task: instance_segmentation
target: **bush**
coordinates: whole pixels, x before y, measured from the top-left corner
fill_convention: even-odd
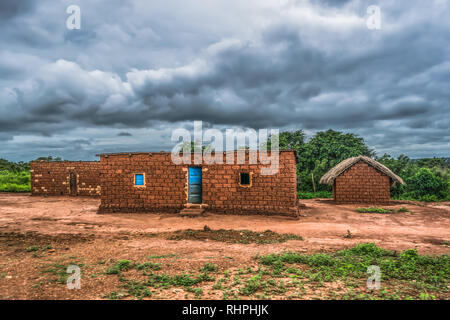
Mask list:
[[[0,171],[0,191],[5,192],[30,192],[31,188],[30,179],[30,173],[26,171],[17,172],[7,171]]]
[[[436,201],[440,199],[445,199],[448,195],[448,182],[444,181],[444,179],[435,175],[430,169],[426,168],[420,168],[416,174],[407,180],[407,185],[406,187],[407,191],[407,195],[413,198],[418,199],[422,201]]]

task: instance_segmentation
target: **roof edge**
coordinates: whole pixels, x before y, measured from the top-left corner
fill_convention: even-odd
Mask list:
[[[164,151],[154,152],[148,151],[146,152],[142,151],[140,152],[122,152],[102,153],[97,154],[95,155],[99,157],[104,156],[125,155],[151,154],[168,154],[172,153],[168,151]],[[280,154],[282,152],[293,152],[295,157],[296,163],[297,165],[299,161],[298,159],[298,155],[297,150],[293,149],[282,149],[284,150],[279,150]],[[251,151],[255,151],[258,152],[261,150],[235,150],[231,151],[223,151],[224,154],[231,152],[244,151],[247,153]],[[212,151],[211,153],[213,154],[216,152]]]
[[[323,184],[332,185],[337,177],[341,175],[345,171],[360,161],[363,161],[375,169],[386,175],[390,177],[392,181],[392,185],[399,183],[405,186],[405,183],[402,178],[393,173],[390,169],[375,160],[365,156],[360,155],[356,157],[348,158],[342,161],[329,170],[325,175],[324,174],[318,183]]]

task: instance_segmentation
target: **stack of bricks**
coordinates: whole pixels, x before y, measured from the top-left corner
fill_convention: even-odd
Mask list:
[[[357,203],[380,204],[389,204],[390,198],[390,177],[381,172],[364,162],[360,161],[349,168],[335,179],[335,182],[333,188],[334,197],[337,203]]]
[[[58,196],[62,195],[85,196],[99,197],[101,193],[100,182],[100,163],[97,161],[90,162],[84,161],[33,161],[30,163],[31,181],[31,191],[32,195],[37,195]],[[77,187],[70,189],[70,178],[71,174],[76,177],[75,182]]]
[[[101,204],[99,212],[178,212],[185,207],[188,201],[188,167],[197,165],[182,164],[177,165],[172,162],[171,153],[140,153],[101,155]],[[279,171],[272,175],[261,175],[261,168],[270,165],[250,164],[248,152],[243,164],[214,164],[202,163],[197,166],[202,166],[202,203],[208,211],[229,214],[275,214],[297,216],[297,184],[295,155],[292,151],[280,152]],[[251,173],[251,186],[240,186],[239,181],[240,172]],[[134,174],[144,174],[144,186],[136,186],[134,182]]]

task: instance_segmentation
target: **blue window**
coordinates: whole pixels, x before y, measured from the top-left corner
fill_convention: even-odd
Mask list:
[[[138,186],[143,186],[144,184],[144,175],[142,174],[135,174],[135,185]]]

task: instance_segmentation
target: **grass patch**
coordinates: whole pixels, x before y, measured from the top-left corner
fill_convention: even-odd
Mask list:
[[[298,264],[306,266],[304,273],[313,278],[323,281],[332,281],[337,279],[358,278],[366,278],[367,268],[371,265],[376,265],[380,267],[382,275],[382,281],[397,280],[412,280],[432,285],[439,289],[445,289],[450,277],[450,256],[446,255],[438,256],[420,256],[415,249],[406,250],[400,253],[383,249],[378,247],[372,243],[367,244],[360,244],[350,249],[341,251],[331,254],[321,254],[305,255],[293,252],[288,252],[280,254],[272,254],[260,257],[260,263],[267,266],[271,266],[275,272],[283,272],[287,269],[287,265]]]
[[[168,288],[172,286],[179,287],[191,287],[200,283],[205,282],[214,281],[215,279],[207,274],[208,273],[203,273],[196,276],[191,274],[184,273],[172,276],[165,274],[153,274],[149,275],[148,281],[145,283],[149,286],[157,288],[161,287]]]
[[[35,245],[28,247],[24,250],[27,252],[35,252],[39,250],[39,247]]]
[[[210,240],[223,242],[247,244],[251,243],[264,244],[278,243],[285,242],[289,240],[303,240],[301,236],[290,234],[279,234],[269,230],[262,232],[256,232],[248,230],[226,230],[224,229],[214,230],[207,228],[200,230],[195,230],[189,229],[176,231],[167,239],[172,240]]]
[[[33,245],[28,247],[24,250],[27,252],[36,252],[40,250],[43,251],[47,250],[51,250],[52,248],[52,246],[50,245],[46,245],[42,247],[40,247],[36,245]]]
[[[218,268],[219,267],[215,264],[213,264],[208,262],[199,270],[202,272],[217,272]]]
[[[120,283],[118,290],[104,296],[112,299],[119,299],[126,297],[141,299],[146,297],[163,298],[166,291],[172,293],[174,287],[183,289],[186,293],[185,298],[200,298],[212,290],[221,292],[224,299],[239,299],[243,297],[263,299],[303,298],[324,299],[362,299],[366,300],[379,299],[445,299],[449,296],[450,260],[449,255],[433,256],[421,256],[414,248],[400,252],[382,249],[373,243],[357,244],[351,248],[331,253],[306,254],[299,252],[287,252],[275,253],[254,257],[254,263],[225,270],[221,275],[216,264],[207,262],[200,269],[200,273],[185,272],[177,274],[160,273],[157,264],[114,263],[118,270],[123,266],[143,270],[148,267],[148,272],[143,272],[138,280],[133,272],[132,279],[125,279],[124,274],[118,273]],[[366,270],[372,265],[379,266],[381,273],[381,290],[370,290],[365,286],[369,275]]]
[[[151,255],[146,258],[148,259],[157,259],[172,258],[178,256],[175,254],[168,254],[164,255]]]
[[[65,264],[57,263],[53,263],[44,265],[44,269],[41,270],[41,274],[48,274],[52,276],[48,281],[51,282],[56,282],[60,284],[66,284],[67,280],[67,278],[73,273],[67,273],[67,268],[71,265],[75,265],[81,268],[85,265],[82,263],[70,262],[72,263],[63,263]]]
[[[411,212],[405,207],[403,207],[397,210],[393,209],[386,209],[379,207],[369,207],[365,208],[357,208],[356,211],[360,213],[374,213],[387,214],[405,212]]]
[[[333,197],[332,192],[326,191],[317,191],[316,193],[312,192],[303,192],[299,191],[297,194],[299,199],[305,199],[324,198],[331,198]]]
[[[149,271],[150,270],[160,270],[161,268],[161,264],[159,263],[148,262],[144,262],[144,263],[137,265],[136,264],[136,269],[139,270]]]
[[[126,271],[134,267],[134,264],[129,260],[118,260],[114,265],[109,267],[106,271],[106,274],[118,274],[122,271]]]
[[[127,294],[121,296],[132,296],[138,299],[140,299],[154,295],[153,294],[153,292],[149,290],[145,283],[143,282],[132,280],[123,280],[125,283],[121,285],[121,287],[127,290]],[[116,296],[116,300],[121,298]]]

